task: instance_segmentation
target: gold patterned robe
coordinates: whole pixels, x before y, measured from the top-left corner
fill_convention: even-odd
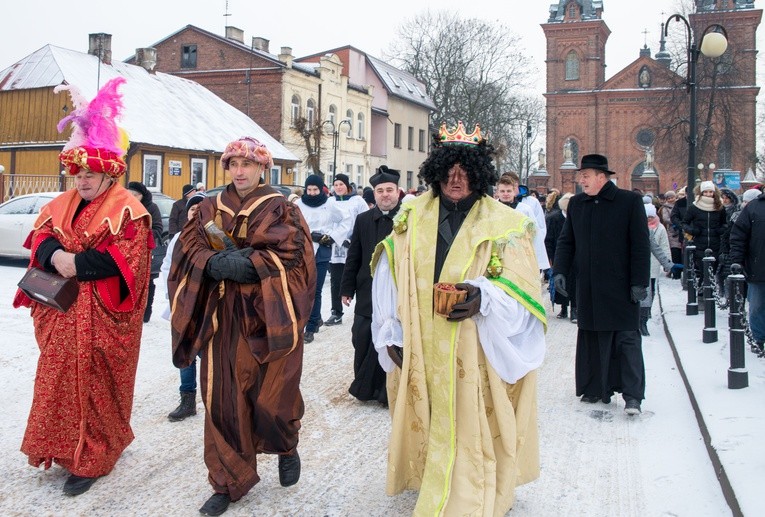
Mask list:
[[[121,275],[93,281],[80,281],[77,299],[67,312],[63,313],[33,301],[18,290],[13,306],[29,306],[34,323],[35,334],[40,350],[32,405],[21,449],[28,456],[30,465],[49,468],[54,461],[78,476],[95,477],[108,474],[133,437],[130,421],[142,329],[142,318],[147,299],[152,241],[150,215],[140,202],[121,186],[115,184],[84,207],[75,218],[75,213],[82,199],[76,190],[67,191],[43,207],[28,241],[32,251],[30,266],[39,266],[35,257],[40,242],[51,236],[59,240],[66,251],[76,253],[93,248],[110,255],[120,269]],[[129,294],[121,299],[121,282]]]
[[[537,479],[539,472],[536,395],[536,371],[532,370],[513,385],[502,381],[487,360],[479,341],[477,328],[472,318],[453,324],[433,312],[434,251],[436,247],[439,199],[428,193],[404,205],[394,225],[394,232],[379,245],[373,258],[373,269],[381,253],[386,253],[398,292],[397,313],[403,328],[404,370],[397,369],[387,377],[392,421],[386,490],[391,496],[407,489],[420,490],[414,515],[469,515],[502,516],[513,506],[515,486]],[[532,243],[532,225],[528,218],[488,197],[482,197],[470,210],[451,246],[438,281],[455,283],[485,275],[494,251],[503,266],[501,276],[490,281],[517,301],[544,324],[546,320],[542,305],[538,269]]]

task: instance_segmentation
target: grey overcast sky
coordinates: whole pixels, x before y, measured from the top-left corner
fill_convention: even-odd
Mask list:
[[[355,2],[293,0],[270,2],[243,0],[134,0],[127,2],[110,2],[86,0],[6,0],[0,8],[4,27],[0,37],[0,71],[47,44],[74,50],[87,51],[88,33],[103,32],[112,34],[113,60],[123,60],[132,55],[136,48],[149,46],[189,24],[223,35],[225,25],[232,25],[244,30],[246,43],[254,36],[270,39],[270,51],[277,54],[282,46],[291,46],[296,57],[350,44],[374,56],[382,58],[402,22],[427,10],[456,10],[464,17],[476,17],[505,24],[522,37],[523,49],[531,55],[539,70],[538,93],[544,90],[545,39],[540,24],[547,22],[551,0],[485,0],[481,3],[462,0],[416,1],[394,0],[367,4],[363,9]],[[604,19],[612,32],[606,47],[607,78],[638,57],[639,50],[646,40],[654,55],[658,48],[660,25],[674,10],[678,0],[604,0]],[[681,25],[674,23],[671,31],[683,32]]]

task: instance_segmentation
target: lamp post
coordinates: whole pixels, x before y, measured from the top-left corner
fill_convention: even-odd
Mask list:
[[[330,185],[334,183],[334,179],[336,174],[337,152],[338,145],[339,141],[339,136],[340,128],[343,124],[347,124],[349,129],[353,126],[351,120],[346,118],[340,121],[336,127],[334,120],[330,119],[323,122],[322,125],[331,125],[331,134],[333,138],[333,163],[331,179]]]
[[[532,129],[531,122],[527,120],[526,129],[526,163],[527,161],[525,184],[528,185],[528,181],[530,174],[531,159],[530,154],[530,143],[532,135]]]
[[[695,37],[689,21],[683,16],[679,14],[674,14],[667,19],[664,28],[664,34],[666,38],[670,21],[682,21],[685,25],[687,40],[687,66],[686,89],[690,96],[688,150],[686,197],[691,204],[694,200],[694,192],[696,173],[697,115],[697,91],[696,74],[697,62],[700,54],[714,58],[721,56],[727,48],[727,33],[722,25],[716,24],[709,25],[702,33],[700,43]]]

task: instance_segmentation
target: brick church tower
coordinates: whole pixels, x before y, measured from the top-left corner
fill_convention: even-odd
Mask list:
[[[617,172],[614,179],[621,188],[637,188],[656,194],[685,185],[687,176],[689,98],[685,88],[685,56],[680,56],[681,63],[674,62],[665,48],[664,37],[654,59],[647,45],[639,50],[637,59],[606,80],[606,45],[610,31],[602,17],[607,0],[561,0],[551,5],[548,22],[541,25],[547,40],[546,66],[547,78],[546,94],[546,174],[529,177],[529,186],[543,190],[554,188],[576,192],[575,171],[583,154],[600,153],[608,156],[610,168]],[[756,46],[755,37],[763,10],[754,9],[754,0],[696,0],[696,12],[688,16],[695,35],[700,36],[709,25],[720,24],[726,29],[729,42],[728,50],[721,58],[713,60],[700,55],[698,63],[699,123],[697,150],[698,163],[719,163],[717,171],[740,172],[741,177],[755,165],[755,107],[758,90],[755,75]],[[727,98],[732,107],[723,113],[714,112],[707,118],[704,101],[709,99],[712,74],[719,89],[715,99]],[[700,173],[706,179],[712,172],[704,170]],[[670,34],[683,28],[672,25]],[[734,87],[736,95],[725,94]]]

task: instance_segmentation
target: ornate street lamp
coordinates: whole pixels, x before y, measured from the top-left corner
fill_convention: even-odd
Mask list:
[[[339,141],[339,137],[340,129],[343,124],[347,124],[349,131],[352,127],[352,123],[351,120],[346,118],[340,121],[336,127],[334,120],[330,119],[323,122],[322,125],[331,125],[331,134],[333,138],[333,163],[331,179],[329,185],[333,184],[336,173],[337,153],[337,149]]]
[[[697,62],[700,54],[714,58],[721,56],[727,50],[727,33],[724,27],[718,24],[709,25],[702,33],[700,43],[693,33],[690,23],[685,17],[679,14],[674,14],[667,19],[664,30],[664,34],[666,38],[670,21],[682,21],[685,25],[687,40],[687,66],[686,89],[690,96],[689,122],[687,176],[686,196],[689,203],[693,203],[696,174],[697,117],[697,93],[696,72]]]

